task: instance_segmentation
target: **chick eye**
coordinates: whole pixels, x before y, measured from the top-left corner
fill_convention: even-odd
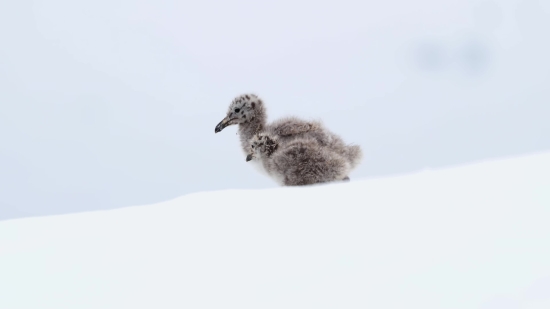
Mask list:
[[[240,111],[240,110],[238,107],[236,110],[235,108],[235,113],[239,113]]]
[[[255,145],[252,145],[252,148],[255,148]]]

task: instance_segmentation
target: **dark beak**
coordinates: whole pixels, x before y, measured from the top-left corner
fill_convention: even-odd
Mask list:
[[[229,121],[230,121],[228,117],[225,117],[215,128],[215,133],[221,132],[223,129],[229,125]]]
[[[249,154],[246,158],[246,162],[247,162],[253,159],[253,155],[251,154]]]

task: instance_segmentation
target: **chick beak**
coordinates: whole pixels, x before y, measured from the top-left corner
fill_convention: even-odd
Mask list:
[[[230,119],[227,117],[225,117],[215,128],[215,133],[221,132],[224,128],[228,126],[229,124]]]
[[[253,159],[253,154],[249,154],[246,158],[246,162],[247,162]]]

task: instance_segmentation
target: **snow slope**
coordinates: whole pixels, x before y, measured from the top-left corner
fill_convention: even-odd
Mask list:
[[[78,214],[0,221],[0,308],[307,308],[550,308],[550,152],[535,155],[481,163],[444,170],[431,170],[411,175],[305,188],[283,188],[259,190],[239,190],[196,193],[160,204]]]

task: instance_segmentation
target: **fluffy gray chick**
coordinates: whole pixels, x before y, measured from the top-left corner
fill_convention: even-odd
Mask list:
[[[322,146],[313,138],[309,137],[296,138],[289,142],[281,144],[276,137],[268,133],[257,133],[250,141],[250,148],[246,161],[256,160],[260,162],[267,173],[279,183],[285,186],[296,186],[316,184],[337,181],[345,181],[350,179],[347,176],[352,168],[348,160],[333,150],[329,148]]]
[[[362,152],[359,146],[355,145],[348,145],[337,135],[324,128],[322,124],[318,121],[305,121],[295,117],[286,117],[275,121],[268,125],[267,122],[267,116],[265,104],[257,95],[251,94],[244,94],[235,98],[230,105],[226,117],[215,127],[215,133],[218,133],[228,126],[238,124],[241,146],[245,153],[249,152],[251,139],[258,133],[265,132],[277,138],[279,144],[287,143],[299,138],[309,137],[317,141],[320,145],[331,149],[345,158],[353,169],[361,162],[362,156]]]

